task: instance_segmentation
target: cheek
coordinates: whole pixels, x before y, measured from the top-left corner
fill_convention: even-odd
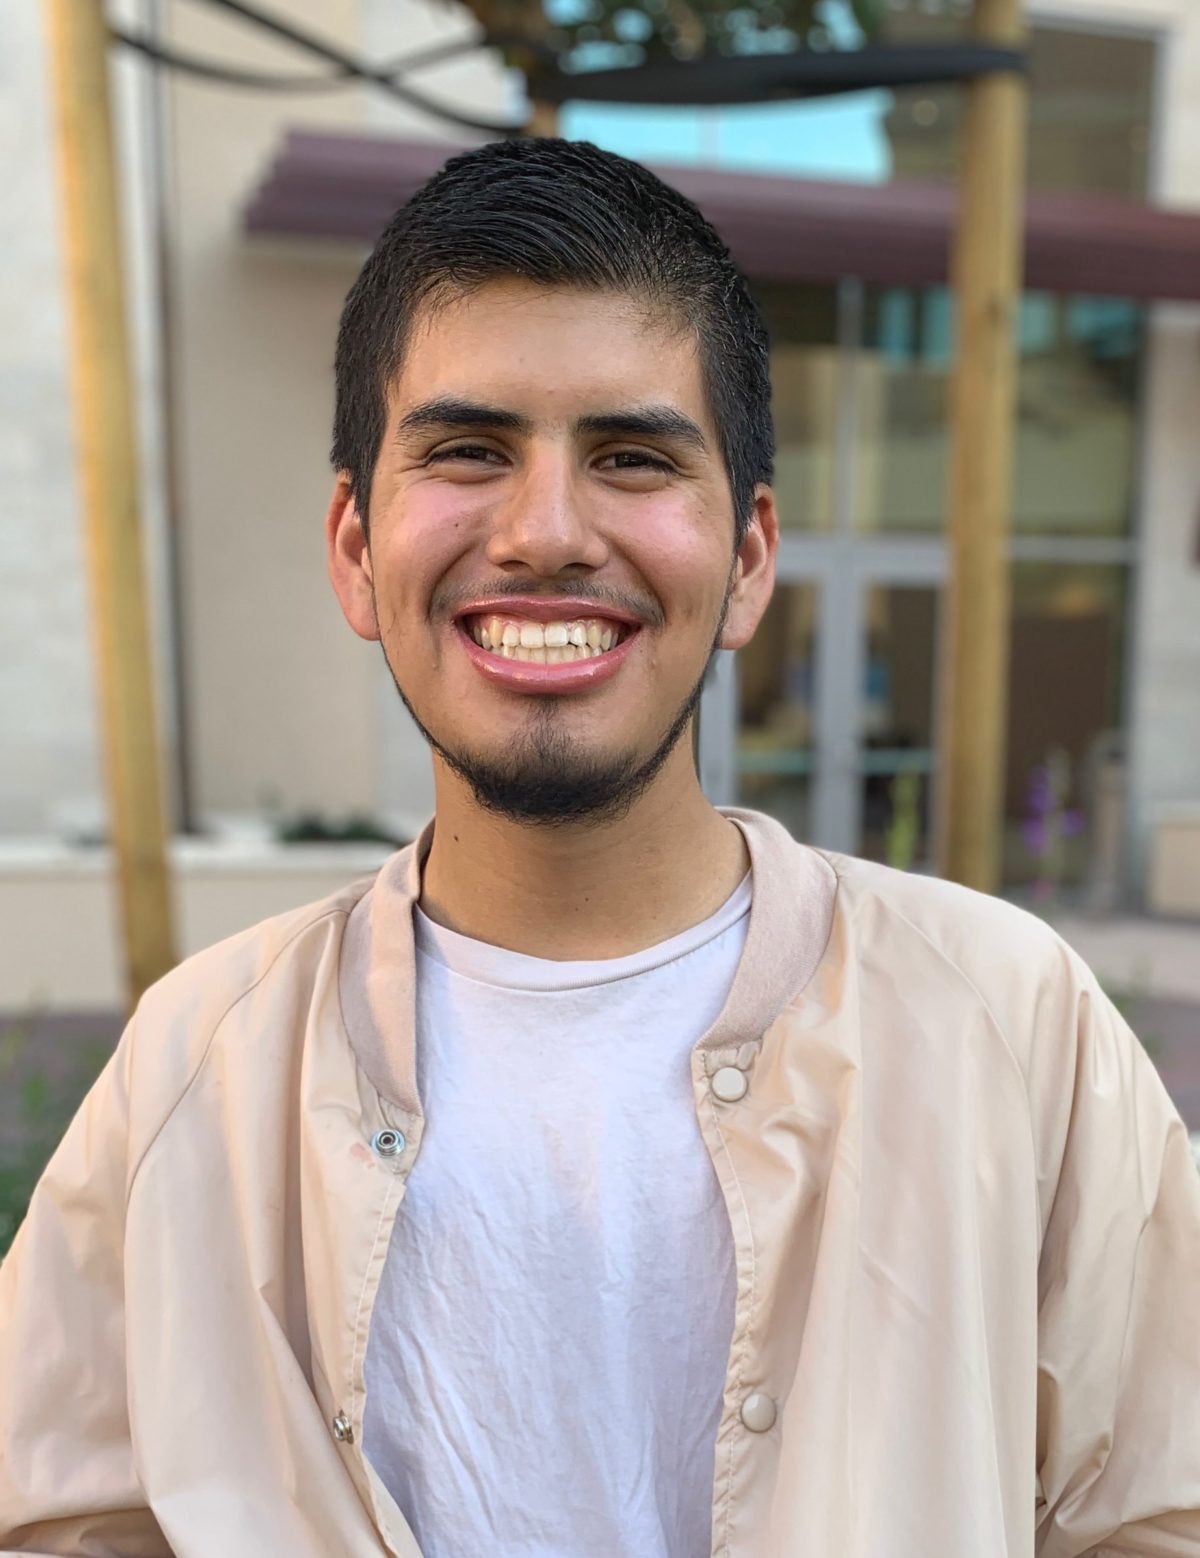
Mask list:
[[[479,498],[468,488],[455,488],[450,484],[430,484],[411,489],[396,508],[395,532],[407,551],[423,555],[450,556],[460,549],[466,536],[478,528]]]
[[[630,560],[638,567],[666,610],[669,624],[686,625],[696,621],[707,628],[723,597],[732,553],[732,535],[726,543],[720,516],[704,513],[698,515],[694,504],[672,501],[647,506],[637,519],[636,531],[628,532]]]
[[[396,631],[402,631],[405,622],[427,615],[434,592],[464,551],[467,539],[478,529],[462,492],[432,487],[408,493],[388,515],[382,550],[375,553],[377,593],[387,603]]]

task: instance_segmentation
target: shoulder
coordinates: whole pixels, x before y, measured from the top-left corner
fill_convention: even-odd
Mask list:
[[[218,1021],[220,1012],[270,978],[304,978],[314,949],[331,935],[338,936],[346,917],[375,880],[369,875],[322,899],[266,919],[185,958],[145,992],[139,1005],[139,1015],[159,1018],[184,1009],[190,1014]]]
[[[839,880],[839,891],[846,905],[860,923],[870,921],[903,923],[940,955],[961,966],[986,971],[1000,960],[1056,958],[1065,945],[1047,921],[1007,900],[931,876],[901,871],[864,859],[822,851]]]
[[[188,1088],[215,1046],[246,1044],[265,1027],[294,1030],[299,1040],[317,987],[325,977],[336,981],[337,962],[346,918],[375,881],[373,876],[358,880],[323,899],[267,919],[185,958],[143,994],[122,1042],[129,1046],[130,1119],[135,1139],[139,1120],[152,1136]]]
[[[854,969],[866,995],[874,991],[887,1001],[895,996],[946,1019],[961,1018],[970,1007],[988,1018],[1010,1038],[1028,1030],[1031,1011],[1047,989],[1069,998],[1092,979],[1091,973],[1047,922],[1010,902],[937,878],[898,870],[857,857],[802,844],[776,820],[758,812],[728,808],[724,810],[746,833],[756,871],[761,867],[763,898],[785,941],[788,921],[819,903],[829,914],[829,937],[819,937],[840,969]]]
[[[893,1039],[907,1022],[975,1048],[979,1057],[1006,1058],[1021,1074],[1037,1173],[1041,1222],[1044,1230],[1071,1138],[1082,1162],[1120,1162],[1133,1176],[1147,1214],[1166,1137],[1183,1127],[1143,1047],[1087,963],[1044,920],[1004,900],[937,879],[901,872],[849,856],[825,855],[836,874],[847,951],[870,995],[881,1030]]]
[[[840,899],[861,965],[886,971],[888,979],[915,992],[958,985],[999,1030],[1028,1077],[1038,1047],[1075,1033],[1082,1004],[1093,1008],[1109,1004],[1090,968],[1046,920],[1008,901],[945,880],[897,870],[846,855],[825,854],[838,877]]]

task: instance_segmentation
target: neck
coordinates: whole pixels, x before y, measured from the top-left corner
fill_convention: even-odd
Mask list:
[[[602,824],[549,827],[518,823],[480,809],[466,785],[435,757],[436,819],[433,843],[424,868],[420,906],[432,920],[459,933],[521,953],[556,960],[594,960],[625,956],[682,932],[714,913],[735,889],[750,865],[741,831],[707,802],[696,779],[688,741],[681,742],[654,782],[623,819]]]

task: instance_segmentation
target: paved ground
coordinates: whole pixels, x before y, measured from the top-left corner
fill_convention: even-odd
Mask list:
[[[1052,918],[1056,928],[1092,967],[1147,1048],[1190,1131],[1200,1133],[1200,924],[1132,917],[1097,919],[1057,913]]]
[[[111,1052],[121,1031],[121,1021],[114,1013],[98,1012],[36,1017],[16,1014],[0,1015],[0,1158],[29,1143],[35,1147],[51,1136],[57,1136]]]
[[[1051,921],[1068,942],[1089,962],[1108,988],[1139,991],[1200,1004],[1200,923],[1127,917],[1098,919],[1064,913],[1050,915]]]

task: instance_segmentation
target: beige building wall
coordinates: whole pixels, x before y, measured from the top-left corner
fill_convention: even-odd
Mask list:
[[[1136,889],[1145,882],[1159,820],[1173,816],[1178,803],[1200,800],[1200,437],[1200,306],[1158,305],[1151,312],[1142,437],[1140,517],[1143,554],[1137,588],[1131,666],[1130,878]],[[1166,206],[1200,209],[1200,4],[1187,0],[1056,0],[1055,12],[1120,26],[1156,29],[1162,41],[1152,189],[1152,197]]]
[[[0,9],[0,145],[6,153],[0,204],[0,488],[4,494],[4,523],[0,527],[0,817],[0,836],[97,834],[106,825],[92,634],[76,476],[67,307],[62,266],[57,156],[42,0],[12,0]],[[163,396],[157,349],[156,295],[149,227],[146,121],[151,80],[129,55],[114,53],[111,72],[115,138],[122,191],[131,363],[142,433],[142,495],[152,626],[160,671],[170,667],[170,631],[165,601],[160,419]],[[118,23],[132,23],[152,0],[110,0],[109,15]],[[168,743],[173,719],[170,678],[164,675],[159,691],[161,738]]]
[[[76,486],[68,451],[71,433],[67,378],[67,351],[58,244],[58,218],[40,5],[34,0],[16,0],[0,9],[0,49],[6,66],[0,78],[0,145],[6,152],[0,198],[0,488],[4,498],[0,532],[0,835],[42,832],[77,815],[93,823],[100,784]]]

